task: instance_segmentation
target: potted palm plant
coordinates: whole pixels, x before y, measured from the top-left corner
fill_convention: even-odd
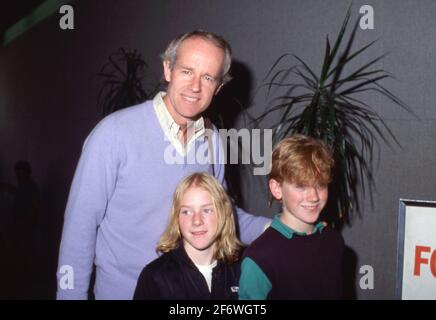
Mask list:
[[[373,149],[381,140],[389,145],[393,142],[399,144],[393,133],[371,105],[361,99],[365,93],[377,93],[388,99],[398,106],[410,112],[410,108],[381,84],[381,80],[391,77],[389,73],[375,66],[385,55],[379,56],[357,67],[352,67],[350,62],[354,62],[377,41],[373,41],[353,52],[352,48],[358,25],[357,20],[347,42],[344,38],[350,18],[350,7],[337,36],[332,46],[327,35],[324,57],[319,75],[299,56],[289,53],[283,54],[274,62],[265,79],[264,85],[272,102],[262,114],[255,119],[257,126],[268,114],[280,112],[279,121],[271,126],[273,130],[273,143],[289,135],[299,133],[323,140],[332,150],[335,160],[334,179],[331,186],[331,202],[327,211],[326,219],[332,222],[350,222],[350,212],[353,207],[359,212],[358,186],[366,193],[365,184],[371,196],[374,185],[374,179],[372,173]]]
[[[134,50],[127,50],[120,48],[116,52],[109,56],[108,62],[104,64],[100,71],[97,75],[103,79],[103,84],[98,95],[98,104],[104,116],[120,109],[140,103],[150,98],[159,90],[160,83],[150,90],[144,88],[143,82],[148,66],[141,54]]]

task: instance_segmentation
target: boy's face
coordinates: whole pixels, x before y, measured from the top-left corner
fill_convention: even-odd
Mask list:
[[[272,193],[275,198],[283,201],[283,210],[282,221],[296,231],[301,232],[310,233],[322,210],[325,206],[328,198],[328,189],[327,185],[299,185],[285,181],[280,183],[274,179],[269,179],[269,186]]]
[[[208,191],[201,188],[191,187],[186,191],[181,200],[181,206],[179,216],[179,224],[185,249],[193,261],[199,255],[211,254],[212,256],[214,249],[214,243],[218,227],[217,224],[217,213],[211,196]]]

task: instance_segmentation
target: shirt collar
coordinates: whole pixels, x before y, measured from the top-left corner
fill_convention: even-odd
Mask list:
[[[180,240],[176,248],[170,252],[176,259],[178,261],[185,264],[190,266],[192,268],[197,269],[197,267],[195,263],[190,259],[183,245],[183,241],[181,240]],[[222,260],[215,260],[213,264],[213,269],[220,269],[224,263]]]
[[[277,214],[274,218],[271,224],[271,227],[278,231],[280,233],[285,237],[288,239],[292,239],[293,235],[303,236],[307,235],[304,233],[298,232],[289,227],[283,223],[280,219],[281,214]],[[323,230],[325,226],[323,222],[318,222],[314,227],[313,232],[312,234],[318,233],[316,232],[322,233]]]

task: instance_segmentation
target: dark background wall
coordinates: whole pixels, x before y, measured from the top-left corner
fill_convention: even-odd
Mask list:
[[[222,35],[231,43],[245,92],[238,92],[247,100],[254,98],[249,110],[252,115],[259,115],[267,103],[263,94],[254,94],[275,59],[284,52],[291,52],[304,57],[309,64],[318,71],[322,60],[326,33],[333,39],[339,29],[350,1],[316,0],[222,0],[218,1],[186,0],[146,1],[134,0],[72,1],[75,15],[75,30],[62,31],[57,23],[61,15],[55,14],[5,47],[0,48],[0,181],[13,183],[13,163],[19,159],[27,159],[33,166],[35,179],[40,186],[44,205],[43,230],[47,256],[46,273],[54,272],[63,213],[71,181],[84,139],[100,118],[96,103],[101,81],[96,75],[108,56],[120,47],[135,48],[143,55],[150,66],[146,82],[151,87],[161,78],[161,64],[159,55],[169,41],[177,34],[198,28],[202,28]],[[373,6],[375,14],[375,30],[358,30],[356,48],[375,39],[380,39],[370,51],[362,56],[360,62],[366,62],[385,52],[391,52],[378,66],[392,72],[398,80],[388,80],[382,83],[402,98],[413,110],[417,117],[400,110],[389,101],[373,94],[366,94],[363,98],[372,104],[396,135],[402,147],[389,148],[383,145],[373,171],[377,186],[372,207],[368,196],[362,195],[364,206],[361,217],[356,216],[351,225],[343,229],[343,235],[355,258],[355,283],[357,299],[394,299],[395,285],[398,203],[400,198],[435,200],[436,160],[433,137],[436,133],[436,93],[434,89],[436,36],[436,2],[429,0],[374,0],[370,1],[354,1],[352,8],[353,19],[358,18],[360,5],[368,4]],[[265,180],[254,178],[243,170],[241,187],[245,208],[257,215],[271,216],[277,208],[268,208]],[[374,268],[375,281],[373,290],[359,289],[359,267],[368,264]],[[245,126],[241,119],[236,118],[235,127]]]

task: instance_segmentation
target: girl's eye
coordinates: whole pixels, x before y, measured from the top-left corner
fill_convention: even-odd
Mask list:
[[[184,215],[189,215],[191,212],[192,211],[185,209],[183,209],[179,212]]]

